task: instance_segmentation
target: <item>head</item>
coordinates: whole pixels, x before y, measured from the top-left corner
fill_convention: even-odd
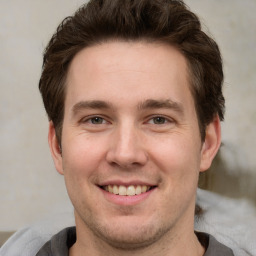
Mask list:
[[[196,15],[190,11],[182,1],[178,0],[125,0],[121,1],[115,0],[108,0],[100,1],[92,0],[88,4],[81,7],[74,15],[63,20],[47,46],[44,53],[43,70],[39,84],[39,88],[43,98],[44,105],[48,115],[49,120],[53,121],[60,146],[61,144],[62,125],[64,114],[64,108],[66,93],[66,80],[69,67],[72,60],[76,54],[85,48],[91,46],[114,40],[127,41],[133,41],[158,42],[173,46],[185,57],[187,62],[190,85],[190,89],[194,99],[202,141],[204,140],[206,127],[217,114],[222,121],[224,117],[224,98],[222,94],[222,86],[223,78],[222,61],[218,47],[214,40],[209,37],[202,31],[200,22]]]
[[[223,118],[224,101],[221,90],[223,77],[220,53],[215,42],[202,32],[198,18],[188,10],[182,1],[160,0],[93,0],[83,6],[71,17],[64,20],[51,40],[45,51],[43,70],[39,85],[50,121],[49,142],[56,168],[60,173],[64,175],[68,192],[75,209],[76,223],[78,231],[78,244],[82,234],[93,241],[100,240],[115,248],[130,249],[143,248],[167,237],[167,245],[171,239],[178,241],[184,236],[189,240],[187,230],[192,234],[196,192],[199,172],[208,168],[219,147],[220,141],[220,131],[219,120]]]

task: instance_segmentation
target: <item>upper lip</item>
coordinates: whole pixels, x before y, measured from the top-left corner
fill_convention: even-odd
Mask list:
[[[152,187],[156,186],[156,184],[149,182],[137,180],[126,181],[118,180],[108,180],[110,181],[105,181],[101,183],[97,184],[100,186],[114,185],[125,186],[127,187],[131,185],[144,185]]]

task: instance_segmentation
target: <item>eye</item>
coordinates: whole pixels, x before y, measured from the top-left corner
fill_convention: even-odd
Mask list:
[[[167,123],[169,121],[164,117],[161,116],[158,116],[151,118],[149,121],[150,124],[155,124],[159,125]]]
[[[156,124],[162,124],[166,123],[167,119],[166,121],[166,118],[159,116],[161,117],[154,117],[153,119],[153,123]]]
[[[108,124],[107,123],[107,122],[105,118],[98,116],[93,116],[89,117],[89,116],[86,118],[81,119],[81,124],[96,125]]]
[[[92,124],[103,124],[107,122],[101,117],[96,117],[98,116],[94,117],[93,117],[87,120],[89,122]]]

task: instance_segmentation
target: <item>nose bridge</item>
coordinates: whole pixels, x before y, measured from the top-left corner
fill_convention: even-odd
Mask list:
[[[143,165],[147,159],[145,150],[144,149],[141,136],[139,134],[139,129],[134,123],[127,120],[126,122],[123,122],[117,126],[114,132],[109,150],[107,157],[108,161],[116,164],[120,166],[130,166],[136,164]]]
[[[136,141],[137,135],[136,128],[131,124],[121,124],[117,132],[118,133],[117,148],[120,153],[128,156],[134,154],[139,143],[139,141]]]

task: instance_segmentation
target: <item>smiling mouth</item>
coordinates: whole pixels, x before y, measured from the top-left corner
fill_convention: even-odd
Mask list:
[[[112,194],[123,196],[132,196],[139,195],[143,193],[145,193],[154,188],[155,187],[144,185],[131,185],[127,186],[119,185],[109,185],[105,186],[102,186],[101,188],[106,191]]]

